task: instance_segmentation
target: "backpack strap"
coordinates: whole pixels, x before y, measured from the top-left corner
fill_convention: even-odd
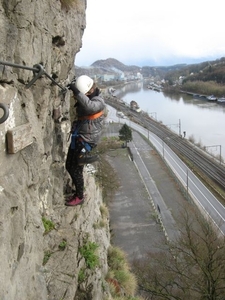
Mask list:
[[[83,140],[81,140],[81,142],[84,146],[86,150],[86,151],[90,152],[92,149],[91,145],[87,142],[86,142]]]
[[[72,132],[71,137],[71,141],[70,148],[74,150],[75,148],[76,139],[78,136],[78,129],[76,129]]]
[[[71,134],[71,141],[70,148],[74,150],[76,146],[76,139],[79,139],[80,141],[84,146],[86,150],[86,151],[90,152],[92,150],[92,146],[87,142],[82,139],[79,135],[78,133],[79,129],[82,126],[80,125],[89,121],[87,120],[82,121],[84,122],[79,122],[77,123],[75,128]]]

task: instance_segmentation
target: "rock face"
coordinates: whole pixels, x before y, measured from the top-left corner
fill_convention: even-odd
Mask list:
[[[108,224],[104,227],[96,226],[103,217],[100,209],[102,204],[101,191],[97,188],[93,177],[85,171],[85,178],[87,198],[83,207],[64,207],[64,192],[69,179],[64,166],[68,143],[68,135],[70,128],[70,93],[62,94],[59,86],[53,84],[49,77],[44,74],[28,88],[26,86],[38,72],[0,64],[0,102],[9,107],[9,116],[6,121],[0,124],[0,254],[1,258],[0,287],[0,300],[47,299],[103,299],[102,282],[107,271],[107,249],[109,245],[109,233]],[[85,28],[85,18],[86,0],[69,1],[75,4],[69,8],[62,7],[62,2],[70,2],[55,0],[0,0],[0,44],[1,62],[8,62],[28,67],[39,65],[43,66],[43,70],[63,87],[69,82],[73,75],[74,57],[81,47],[83,32]],[[86,243],[94,243],[98,245],[96,252],[99,258],[99,265],[93,269],[88,268],[84,259],[79,250]],[[43,218],[53,224],[54,229],[44,235]],[[9,154],[11,145],[14,150]],[[0,108],[0,119],[2,113]]]

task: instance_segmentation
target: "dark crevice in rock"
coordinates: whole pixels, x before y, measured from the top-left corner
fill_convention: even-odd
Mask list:
[[[65,45],[65,41],[63,37],[59,36],[56,36],[52,38],[52,44],[53,44],[58,47],[64,46]]]

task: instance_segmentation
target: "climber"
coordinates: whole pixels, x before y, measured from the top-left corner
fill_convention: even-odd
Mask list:
[[[75,188],[75,193],[70,197],[66,199],[65,205],[70,206],[82,205],[84,201],[84,186],[83,171],[84,165],[98,160],[98,155],[91,155],[90,151],[97,145],[101,134],[103,124],[104,116],[105,103],[100,95],[100,91],[92,79],[86,75],[82,75],[76,79],[76,81],[68,85],[68,89],[72,90],[75,99],[77,100],[75,105],[77,114],[77,120],[73,124],[71,132],[71,142],[68,150],[66,162],[66,169],[70,175]]]

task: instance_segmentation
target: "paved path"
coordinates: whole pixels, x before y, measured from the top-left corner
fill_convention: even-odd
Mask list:
[[[127,253],[130,260],[143,257],[149,251],[157,251],[159,245],[162,246],[165,244],[165,235],[156,217],[156,212],[152,204],[152,200],[166,225],[166,232],[172,240],[176,234],[176,224],[175,220],[179,214],[179,210],[186,202],[183,197],[159,156],[143,138],[137,133],[133,131],[133,141],[129,145],[134,156],[134,161],[130,160],[126,149],[121,149],[111,152],[108,157],[108,160],[117,172],[121,186],[115,196],[114,200],[110,205],[110,218],[112,233],[112,240],[113,244],[120,247]]]
[[[165,202],[160,193],[150,173],[151,171],[151,165],[149,164],[150,158],[149,153],[152,149],[140,135],[136,131],[133,134],[133,140],[130,147],[132,152],[134,156],[134,162],[142,180],[147,190],[149,195],[162,223],[165,233],[166,237],[170,240],[175,240],[178,235],[178,231],[176,228],[176,223],[171,213],[170,209]]]

